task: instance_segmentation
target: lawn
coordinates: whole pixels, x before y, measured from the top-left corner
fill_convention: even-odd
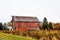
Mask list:
[[[37,40],[29,37],[27,37],[21,36],[9,34],[4,33],[0,32],[0,40]]]

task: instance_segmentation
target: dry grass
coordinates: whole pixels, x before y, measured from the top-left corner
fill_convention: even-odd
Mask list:
[[[36,38],[40,40],[59,40],[60,38],[60,30],[35,30],[31,31],[2,31],[5,33],[9,33],[10,35],[10,33],[15,35],[28,36],[34,38]]]
[[[30,37],[19,36],[17,35],[8,34],[0,32],[0,40],[37,40],[35,39],[34,39]]]

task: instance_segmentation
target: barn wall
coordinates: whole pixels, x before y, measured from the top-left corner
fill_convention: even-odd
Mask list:
[[[12,24],[13,30],[16,30],[16,24],[14,20],[12,20]]]
[[[17,30],[27,30],[31,28],[38,28],[39,24],[40,23],[35,23],[29,22],[31,23],[27,22],[16,22],[16,26]]]

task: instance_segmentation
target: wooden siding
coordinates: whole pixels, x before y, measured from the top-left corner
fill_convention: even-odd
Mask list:
[[[19,30],[27,30],[32,28],[32,29],[36,28],[35,29],[39,27],[39,23],[28,23],[20,22],[16,22],[16,29]]]

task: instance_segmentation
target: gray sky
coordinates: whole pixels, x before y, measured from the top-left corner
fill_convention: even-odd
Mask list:
[[[45,17],[49,20],[47,21],[56,22],[60,22],[60,0],[0,0],[0,22],[6,22],[11,20],[11,16],[13,15],[26,16],[37,16],[41,22],[42,21],[43,21],[44,16]]]

